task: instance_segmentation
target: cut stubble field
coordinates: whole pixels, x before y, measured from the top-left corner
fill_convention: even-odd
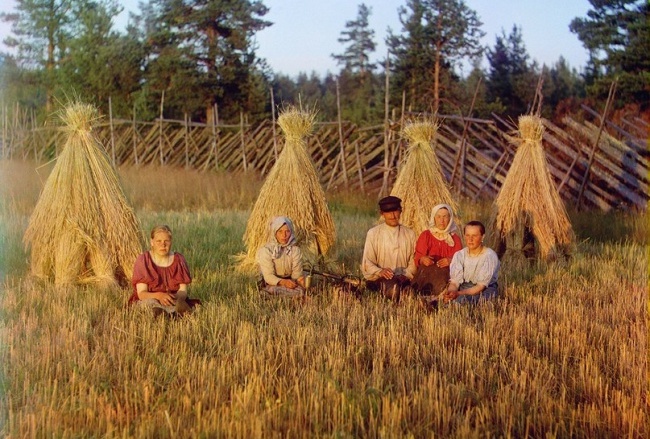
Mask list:
[[[505,437],[643,438],[648,436],[648,370],[647,366],[648,256],[647,217],[645,213],[570,212],[579,245],[569,262],[516,269],[502,267],[499,300],[476,307],[450,307],[426,314],[413,299],[395,305],[365,292],[359,301],[343,294],[330,284],[319,284],[308,302],[264,300],[258,296],[253,277],[235,272],[233,256],[245,250],[241,237],[263,179],[253,174],[227,175],[155,168],[120,170],[123,185],[145,231],[162,222],[174,230],[174,248],[186,256],[194,278],[189,294],[202,300],[204,305],[187,318],[167,321],[125,306],[130,290],[102,291],[91,285],[60,290],[29,276],[29,257],[21,240],[48,169],[23,162],[0,161],[0,269],[2,277],[0,339],[0,433],[6,437]],[[366,230],[377,221],[373,196],[340,192],[327,195],[339,236],[330,258],[333,269],[358,272]],[[462,220],[487,219],[489,206],[460,200]]]

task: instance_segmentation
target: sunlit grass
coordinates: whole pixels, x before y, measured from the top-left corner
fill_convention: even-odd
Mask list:
[[[0,213],[3,282],[0,358],[0,429],[5,437],[600,437],[646,438],[648,434],[647,367],[648,245],[636,215],[572,215],[581,238],[575,255],[566,263],[514,272],[502,267],[502,299],[479,308],[453,307],[428,315],[410,298],[397,306],[366,293],[360,301],[340,294],[333,286],[322,286],[308,303],[260,299],[252,278],[235,272],[231,256],[243,250],[242,233],[260,181],[252,179],[227,206],[215,201],[231,196],[211,191],[231,191],[224,176],[205,174],[189,177],[180,172],[172,177],[173,192],[123,172],[126,193],[140,192],[141,201],[133,202],[144,229],[163,222],[174,229],[174,247],[188,258],[194,279],[190,293],[205,302],[193,316],[179,320],[154,319],[148,314],[126,308],[127,290],[101,292],[89,287],[59,290],[28,278],[27,257],[20,241],[39,191],[36,183],[17,184],[30,169],[9,170],[3,162]],[[354,194],[332,194],[338,238],[331,259],[334,267],[357,273],[366,231],[377,219],[373,197],[356,198]],[[462,211],[480,219],[486,207],[463,202]],[[203,176],[206,193],[199,193],[194,179]],[[600,228],[615,222],[606,234]]]

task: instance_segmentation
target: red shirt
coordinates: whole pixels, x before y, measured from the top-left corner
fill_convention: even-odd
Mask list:
[[[129,304],[139,300],[136,287],[138,283],[146,283],[149,292],[170,292],[174,293],[178,291],[180,284],[191,284],[191,278],[188,266],[186,261],[182,254],[178,253],[174,253],[174,258],[170,267],[162,267],[155,264],[152,259],[149,251],[139,254],[134,266],[134,271],[132,279],[133,293],[129,299]]]
[[[433,236],[431,232],[427,229],[420,234],[416,243],[414,260],[417,267],[422,256],[429,256],[433,258],[434,262],[440,259],[447,258],[451,260],[454,254],[462,249],[462,244],[459,236],[453,232],[451,236],[454,242],[454,246],[450,246],[445,240],[440,240]]]

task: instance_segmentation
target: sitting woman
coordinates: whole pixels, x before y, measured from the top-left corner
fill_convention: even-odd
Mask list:
[[[296,240],[292,221],[287,217],[279,216],[272,219],[270,226],[268,243],[258,250],[256,258],[262,277],[260,284],[261,290],[271,295],[282,296],[303,296],[305,289],[305,278],[303,274],[302,250],[295,244]]]
[[[137,304],[154,308],[154,312],[158,314],[162,311],[181,314],[191,309],[201,301],[194,299],[189,299],[187,295],[187,288],[191,281],[188,265],[182,254],[171,251],[172,237],[171,229],[166,225],[161,225],[153,228],[151,232],[150,250],[139,255],[135,262],[132,283],[134,291],[129,300],[129,304]]]
[[[497,286],[497,280],[500,264],[497,254],[491,249],[482,245],[486,229],[480,221],[470,221],[464,228],[466,247],[454,255],[450,267],[450,282],[443,299],[445,303],[452,301],[459,303],[477,303],[481,300],[487,300],[496,297],[498,293]]]
[[[452,208],[446,204],[437,204],[432,210],[428,229],[424,230],[420,235],[416,243],[414,259],[417,269],[417,273],[413,281],[414,288],[423,295],[437,295],[444,291],[447,285],[450,273],[449,268],[453,255],[462,249],[462,245],[454,219]]]

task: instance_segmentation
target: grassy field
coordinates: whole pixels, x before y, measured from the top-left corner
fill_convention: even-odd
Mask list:
[[[0,267],[2,279],[0,337],[0,434],[5,437],[387,437],[644,438],[648,436],[648,369],[647,365],[648,257],[647,216],[636,213],[571,213],[578,240],[576,255],[566,264],[515,271],[503,266],[500,280],[501,300],[477,308],[451,307],[432,314],[425,313],[410,299],[397,306],[366,293],[360,301],[340,295],[335,287],[321,285],[309,303],[259,299],[252,278],[233,271],[232,256],[244,250],[241,238],[261,180],[251,175],[219,175],[157,169],[122,169],[123,184],[145,230],[158,223],[168,223],[174,231],[174,247],[188,258],[194,279],[189,295],[201,298],[205,305],[190,317],[178,320],[153,319],[150,315],[124,307],[129,291],[98,291],[90,287],[59,290],[28,277],[28,255],[20,242],[48,167],[35,171],[32,164],[0,161]],[[338,268],[357,273],[366,230],[375,222],[374,197],[342,193],[328,196],[339,235],[333,256]],[[486,219],[488,206],[461,202],[463,219]]]

